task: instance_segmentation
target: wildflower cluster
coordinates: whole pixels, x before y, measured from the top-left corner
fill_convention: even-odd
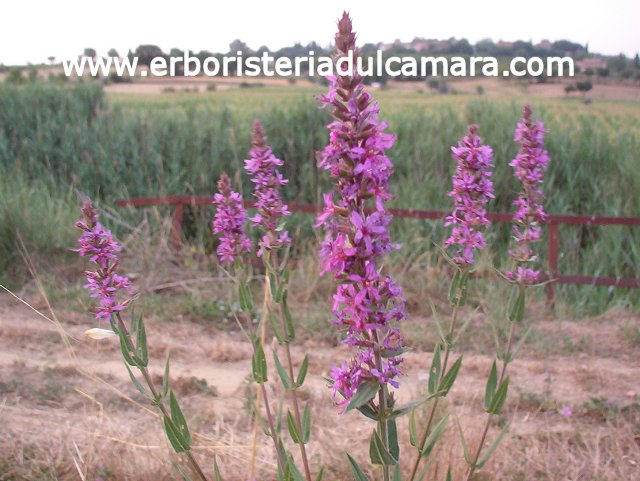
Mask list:
[[[80,247],[73,250],[83,257],[88,257],[97,267],[97,271],[85,271],[85,275],[88,282],[84,287],[92,291],[91,297],[99,299],[96,318],[103,319],[108,322],[113,313],[126,309],[126,301],[119,301],[117,297],[118,291],[130,289],[130,283],[127,277],[119,275],[116,271],[119,265],[117,254],[121,249],[120,245],[114,240],[110,231],[106,229],[98,222],[96,211],[90,200],[85,200],[82,207],[83,216],[75,225],[84,232],[78,240]]]
[[[220,242],[217,249],[217,253],[221,262],[233,263],[236,258],[251,250],[251,243],[243,229],[247,217],[247,213],[243,206],[243,201],[240,194],[232,190],[230,181],[227,174],[223,173],[220,178],[217,185],[218,191],[214,196],[213,203],[216,208],[215,216],[212,225],[213,234],[220,234]]]
[[[249,153],[250,158],[245,161],[245,170],[252,176],[251,181],[255,184],[253,194],[256,199],[255,204],[257,211],[256,215],[251,218],[252,222],[265,233],[259,242],[258,256],[262,256],[265,252],[290,245],[291,241],[287,231],[279,223],[281,218],[290,215],[288,208],[280,196],[279,189],[288,183],[277,169],[283,165],[283,161],[274,156],[271,149],[266,143],[266,139],[263,128],[260,122],[255,120],[252,131],[252,148]]]
[[[459,267],[465,267],[474,263],[474,250],[486,247],[486,242],[482,233],[479,229],[490,224],[487,216],[486,205],[490,198],[494,198],[493,185],[490,179],[491,175],[493,152],[490,146],[483,145],[481,138],[477,135],[478,125],[470,125],[465,137],[459,141],[457,147],[452,147],[452,157],[458,164],[453,179],[453,188],[449,195],[454,198],[455,206],[451,215],[447,216],[445,226],[453,225],[451,235],[445,242],[445,246],[456,245],[456,254],[453,260]]]
[[[530,106],[526,105],[523,109],[523,117],[516,130],[514,140],[520,144],[521,148],[515,159],[509,165],[513,167],[515,177],[521,182],[523,189],[514,203],[517,208],[513,218],[513,231],[515,246],[510,252],[511,257],[518,263],[515,272],[508,272],[507,277],[523,285],[529,285],[539,281],[540,271],[525,266],[537,259],[531,244],[540,240],[542,231],[541,224],[548,218],[543,206],[544,194],[541,188],[543,181],[544,174],[548,167],[549,157],[543,142],[545,131],[543,123],[532,119]]]
[[[382,387],[388,383],[397,388],[402,346],[402,339],[396,323],[405,317],[405,302],[401,290],[390,276],[381,273],[376,260],[394,248],[387,229],[392,217],[383,203],[390,199],[389,182],[394,167],[384,152],[394,144],[393,136],[384,132],[386,125],[378,119],[379,106],[364,89],[363,78],[356,73],[352,76],[330,77],[329,92],[318,99],[329,108],[335,120],[327,126],[330,130],[329,143],[320,153],[319,166],[330,172],[337,180],[336,190],[338,197],[331,193],[324,196],[324,208],[315,226],[324,225],[328,235],[320,250],[324,272],[331,271],[340,282],[335,295],[332,312],[335,318],[332,322],[346,330],[345,343],[358,349],[352,360],[332,369],[330,377],[333,381],[334,399],[339,392],[344,398],[338,405],[346,404],[364,381],[377,381]],[[336,60],[353,52],[354,56],[358,55],[351,21],[346,13],[339,22],[335,42],[338,53]]]

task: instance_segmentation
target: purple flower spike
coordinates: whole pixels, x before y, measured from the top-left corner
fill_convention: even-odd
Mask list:
[[[245,169],[252,177],[251,181],[255,184],[253,194],[256,199],[255,206],[258,213],[250,219],[255,225],[260,227],[264,234],[259,243],[258,257],[268,251],[288,246],[291,242],[287,231],[279,224],[283,216],[291,215],[287,205],[283,203],[279,190],[289,182],[284,178],[277,168],[283,166],[283,161],[274,156],[271,149],[266,143],[263,127],[257,119],[253,124],[252,137],[252,148],[249,153],[250,158],[245,161]]]
[[[515,260],[518,266],[514,272],[508,272],[506,277],[524,285],[535,284],[540,278],[540,271],[521,265],[536,261],[536,256],[531,244],[540,240],[542,231],[541,224],[547,220],[547,215],[543,207],[544,193],[541,188],[544,176],[550,160],[543,141],[545,132],[543,122],[532,119],[530,106],[526,105],[523,110],[523,117],[516,130],[514,140],[519,143],[521,147],[516,157],[509,165],[514,168],[514,175],[522,183],[522,190],[513,205],[518,208],[513,217],[513,234],[515,245],[510,252],[511,257]]]
[[[355,354],[351,360],[333,368],[329,376],[333,381],[334,398],[339,406],[346,405],[362,383],[372,381],[385,385],[398,387],[399,367],[402,361],[402,338],[396,323],[406,317],[405,302],[401,290],[389,275],[384,275],[377,263],[379,258],[394,248],[388,232],[388,226],[392,218],[384,203],[390,199],[389,180],[394,168],[385,152],[394,142],[394,136],[384,132],[387,125],[378,118],[378,105],[365,90],[362,77],[355,73],[351,76],[329,77],[329,93],[318,98],[323,106],[329,109],[335,120],[330,125],[329,143],[319,154],[319,167],[328,171],[336,180],[335,191],[324,195],[324,208],[315,226],[323,225],[327,234],[320,251],[324,272],[332,272],[339,283],[333,299],[333,323],[345,333],[344,343],[354,348]],[[338,52],[335,60],[353,53],[355,58],[358,54],[350,17],[345,13],[339,22],[335,43]]]
[[[214,234],[220,234],[220,241],[217,251],[218,258],[222,262],[233,263],[236,258],[251,250],[251,243],[243,230],[247,217],[247,213],[243,206],[242,198],[240,194],[232,190],[230,181],[226,172],[223,172],[217,185],[219,191],[214,196],[213,203],[216,207],[216,211],[212,227]]]
[[[458,164],[453,179],[453,189],[448,195],[454,198],[455,206],[451,215],[446,217],[445,226],[453,225],[451,235],[445,242],[445,247],[456,245],[456,254],[453,259],[458,266],[465,267],[474,263],[474,252],[487,246],[480,228],[491,224],[487,218],[486,205],[490,198],[494,198],[493,185],[490,179],[491,175],[493,152],[490,146],[482,145],[482,140],[477,134],[478,129],[477,125],[470,125],[468,129],[467,135],[459,141],[457,147],[452,147],[452,157]]]
[[[121,276],[116,273],[119,263],[117,253],[121,251],[121,246],[114,240],[110,231],[105,229],[97,220],[97,213],[91,201],[87,199],[83,204],[82,211],[83,217],[74,225],[83,231],[78,241],[80,247],[73,250],[83,257],[88,257],[97,267],[97,271],[85,271],[87,283],[84,287],[92,291],[91,297],[99,299],[97,309],[96,318],[103,319],[108,322],[112,314],[124,310],[128,301],[118,301],[117,294],[121,291],[128,291],[131,286],[127,277]]]

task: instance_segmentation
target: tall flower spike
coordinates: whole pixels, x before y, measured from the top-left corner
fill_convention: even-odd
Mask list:
[[[513,236],[515,245],[510,252],[511,257],[516,261],[517,266],[515,272],[508,272],[507,277],[525,286],[539,281],[540,271],[530,267],[536,260],[536,255],[531,245],[541,239],[541,224],[547,220],[547,215],[543,207],[544,193],[541,188],[544,176],[550,159],[543,143],[545,131],[542,121],[532,119],[530,106],[526,105],[523,109],[523,118],[518,124],[515,134],[514,140],[520,144],[520,149],[516,157],[509,165],[514,168],[514,175],[522,185],[522,190],[513,204],[517,209],[513,217]]]
[[[216,211],[212,225],[213,234],[220,234],[220,241],[217,251],[218,258],[222,262],[233,263],[236,258],[251,250],[251,243],[243,230],[247,217],[247,213],[243,206],[243,201],[240,194],[232,190],[231,184],[227,173],[223,172],[217,184],[218,191],[214,196],[213,203],[216,207]]]
[[[474,251],[482,249],[487,246],[480,228],[490,224],[487,217],[486,206],[490,198],[494,198],[493,185],[490,179],[492,166],[493,152],[490,146],[482,145],[482,139],[477,135],[478,125],[469,125],[467,134],[458,143],[458,147],[452,147],[452,158],[458,162],[453,179],[453,188],[449,195],[454,198],[455,205],[452,214],[446,217],[445,226],[453,225],[451,235],[445,242],[445,246],[456,246],[456,253],[453,259],[458,266],[465,267],[474,263]]]
[[[110,231],[105,229],[98,221],[96,211],[91,201],[86,199],[82,207],[82,218],[74,224],[83,232],[78,240],[79,248],[73,250],[83,257],[89,257],[90,261],[96,265],[96,271],[85,271],[87,283],[84,287],[92,291],[91,297],[99,299],[97,309],[96,318],[103,319],[108,322],[112,314],[124,310],[128,301],[118,301],[118,292],[130,290],[130,283],[127,277],[121,276],[116,273],[119,263],[117,253],[121,251],[121,246],[114,240]]]
[[[253,194],[256,199],[255,204],[258,213],[250,219],[255,225],[260,227],[264,234],[259,243],[258,257],[263,255],[267,251],[288,246],[291,241],[287,232],[280,224],[282,217],[290,215],[288,207],[283,201],[280,195],[280,188],[288,183],[277,168],[283,166],[283,161],[273,155],[271,148],[267,145],[263,127],[259,121],[255,119],[252,131],[252,147],[249,153],[250,158],[245,161],[245,169],[252,177],[251,181],[255,184]]]
[[[324,272],[332,271],[339,282],[333,304],[333,323],[346,333],[342,342],[356,349],[353,358],[333,368],[330,374],[333,384],[334,398],[338,405],[346,405],[363,382],[376,381],[384,388],[387,384],[398,388],[399,367],[401,363],[402,339],[396,323],[405,317],[405,302],[401,290],[390,276],[383,274],[377,263],[379,258],[394,248],[388,232],[388,226],[392,218],[384,203],[390,199],[389,182],[393,167],[385,152],[394,144],[394,137],[384,132],[387,125],[378,118],[379,106],[365,90],[362,77],[355,71],[352,76],[329,77],[329,91],[318,100],[329,109],[335,120],[329,124],[329,143],[319,154],[319,167],[329,171],[336,180],[335,191],[324,196],[325,207],[317,220],[317,226],[323,225],[327,234],[320,251]],[[336,61],[352,52],[355,59],[358,54],[350,17],[345,13],[339,22],[335,43],[337,50]]]

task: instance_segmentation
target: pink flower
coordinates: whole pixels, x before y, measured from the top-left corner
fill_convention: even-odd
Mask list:
[[[251,243],[243,230],[247,217],[247,213],[243,206],[242,198],[240,194],[232,190],[229,178],[227,174],[223,172],[218,183],[218,192],[214,196],[213,203],[216,207],[216,211],[212,227],[214,234],[221,234],[219,245],[217,249],[217,254],[221,262],[233,263],[236,258],[251,250]]]
[[[372,381],[397,387],[402,347],[402,338],[398,329],[394,324],[405,317],[405,302],[401,290],[390,277],[381,274],[378,259],[394,248],[387,230],[392,218],[384,203],[391,198],[389,180],[394,167],[385,152],[394,145],[394,137],[385,132],[386,124],[378,119],[379,106],[365,90],[362,77],[356,74],[352,77],[347,76],[329,77],[329,93],[318,98],[325,108],[330,110],[335,120],[329,124],[329,143],[319,154],[319,167],[327,170],[336,181],[335,191],[324,195],[324,208],[315,226],[323,225],[328,235],[321,246],[322,273],[331,271],[340,283],[333,298],[333,323],[346,334],[342,342],[354,348],[353,358],[331,371],[334,398],[339,406],[346,405],[363,381]],[[346,13],[339,22],[336,38],[337,58],[358,52],[350,19]],[[379,355],[384,349],[386,357]]]

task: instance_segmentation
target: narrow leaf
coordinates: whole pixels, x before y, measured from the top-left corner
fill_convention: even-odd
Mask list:
[[[309,404],[306,404],[303,413],[301,421],[302,425],[302,440],[305,445],[309,442],[311,430],[311,417],[310,408]]]
[[[301,436],[296,425],[294,418],[291,412],[288,409],[287,414],[287,420],[288,430],[290,435],[292,439],[295,444],[300,444],[302,440]]]
[[[435,349],[433,357],[429,374],[428,385],[428,392],[433,395],[436,391],[441,372],[441,346],[439,342]]]
[[[455,381],[461,366],[462,360],[462,356],[460,356],[455,362],[448,372],[443,377],[438,390],[441,391],[443,396],[446,396]]]
[[[367,381],[359,386],[355,394],[352,398],[346,409],[346,411],[361,407],[375,397],[380,387],[379,383],[375,381]]]
[[[355,481],[369,481],[369,479],[364,473],[355,460],[348,454],[347,453],[347,457],[355,479]]]
[[[494,397],[497,383],[497,367],[495,359],[494,361],[486,385],[484,403],[483,403],[485,411],[489,411]]]
[[[296,382],[296,386],[298,387],[302,386],[305,380],[307,374],[308,368],[308,364],[309,360],[308,355],[305,355],[305,357],[302,362],[297,376]]]
[[[426,457],[430,454],[441,435],[444,428],[449,417],[449,413],[439,421],[439,422],[432,430],[429,434],[421,451],[421,456]]]
[[[182,437],[188,449],[191,444],[191,438],[186,420],[180,408],[176,398],[172,390],[169,390],[169,404],[171,416],[171,420]]]
[[[280,361],[275,350],[273,350],[273,357],[276,368],[283,385],[286,390],[292,390],[293,388],[291,379],[283,366]]]
[[[507,424],[502,430],[487,451],[479,461],[476,466],[478,470],[482,468],[490,458],[502,440],[504,436],[508,430],[509,425]]]
[[[509,381],[508,377],[502,381],[495,394],[492,400],[488,413],[496,415],[500,413],[505,402],[507,397]]]

